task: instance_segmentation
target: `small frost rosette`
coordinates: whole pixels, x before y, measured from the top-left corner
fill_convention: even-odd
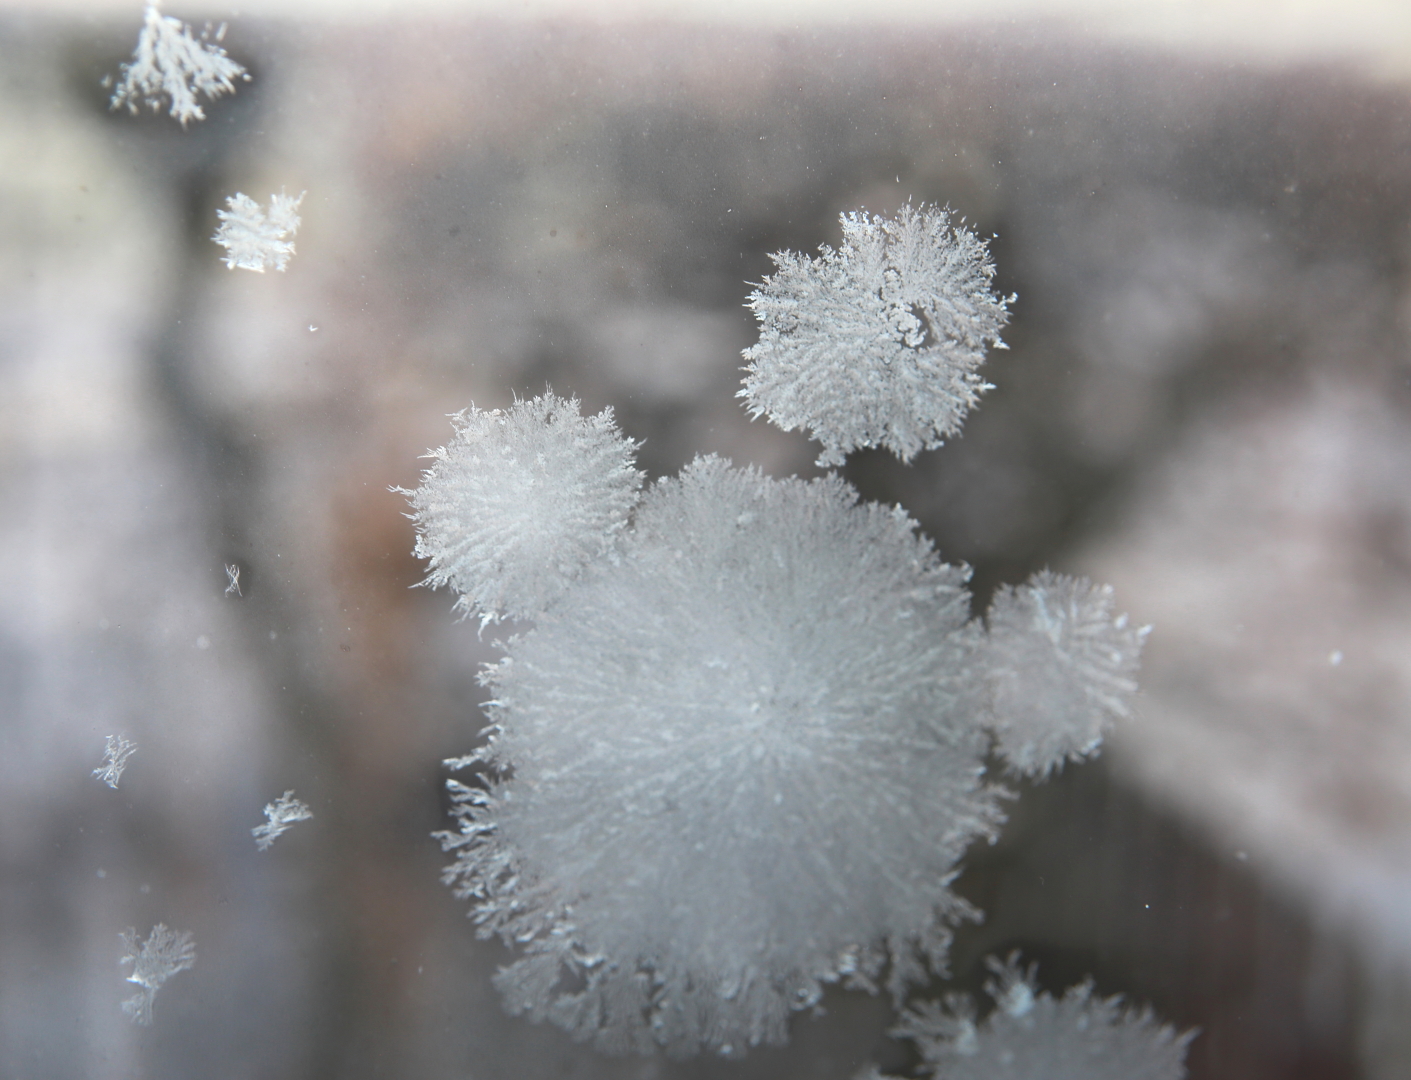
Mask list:
[[[1121,997],[1094,997],[1091,980],[1069,988],[1060,999],[1037,989],[1034,966],[1022,970],[1016,953],[1006,961],[986,960],[994,976],[985,986],[996,1007],[983,1021],[977,1022],[974,1002],[964,995],[951,995],[944,1003],[928,1002],[909,1010],[895,1034],[915,1040],[935,1080],[1185,1080],[1185,1051],[1196,1032],[1180,1033],[1158,1020],[1149,1008],[1126,1005]]]
[[[588,419],[549,393],[501,413],[470,410],[411,498],[430,583],[459,589],[463,610],[534,619],[481,679],[492,691],[486,744],[448,766],[480,769],[472,781],[448,780],[458,829],[438,834],[454,860],[444,873],[481,928],[520,953],[495,979],[510,1011],[553,1022],[606,1051],[739,1054],[755,1044],[784,1042],[790,1012],[815,1006],[828,982],[874,989],[882,974],[894,998],[945,965],[953,924],[978,913],[949,889],[967,845],[999,828],[1001,791],[984,777],[993,747],[1019,772],[1038,776],[1093,751],[1111,717],[1125,714],[1142,637],[1110,614],[1110,595],[1085,581],[1046,573],[1000,595],[987,622],[970,618],[969,569],[945,564],[903,509],[863,502],[841,477],[774,479],[709,455],[640,494],[630,441],[618,435],[607,412]],[[814,261],[786,253],[751,302],[764,325],[744,391],[758,415],[815,432],[832,464],[855,446],[884,444],[905,458],[954,431],[982,385],[973,371],[1006,318],[984,246],[941,211],[905,208],[895,220],[845,215],[845,247]]]
[[[617,431],[610,408],[592,417],[582,417],[577,399],[562,399],[549,392],[502,410],[483,411],[474,407],[453,416],[457,437],[447,446],[427,453],[434,461],[417,489],[406,492],[418,533],[415,555],[431,560],[426,585],[449,586],[461,594],[456,606],[465,614],[479,613],[483,624],[504,617],[532,619],[548,608],[590,561],[605,553],[615,541],[639,497],[642,474],[633,467],[635,445]]]
[[[818,465],[838,466],[853,449],[883,445],[905,461],[957,433],[967,412],[989,386],[976,373],[988,347],[1004,348],[999,334],[1008,319],[1007,303],[991,287],[994,269],[986,244],[942,209],[905,205],[894,219],[854,212],[841,215],[843,243],[837,251],[824,244],[817,259],[787,250],[771,256],[777,268],[750,296],[748,304],[761,324],[759,341],[742,354],[748,362],[742,391],[753,417],[764,415],[784,430],[805,429],[824,446]]]
[[[1095,753],[1113,720],[1129,717],[1142,643],[1150,627],[1133,628],[1125,615],[1112,616],[1113,589],[1044,570],[1019,587],[1004,587],[996,594],[986,619],[989,628],[988,669],[992,692],[993,725],[999,753],[1014,772],[1029,776],[1044,775],[1067,759],[1077,761]]]

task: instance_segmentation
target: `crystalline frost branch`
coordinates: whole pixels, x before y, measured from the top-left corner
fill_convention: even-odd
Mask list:
[[[152,929],[146,941],[140,943],[135,928],[126,929],[120,936],[124,949],[120,964],[133,964],[133,969],[126,979],[142,988],[140,992],[122,1003],[123,1011],[143,1027],[151,1025],[153,1001],[157,992],[171,976],[194,965],[196,958],[193,935],[190,931],[176,932],[159,922]]]
[[[93,770],[93,776],[101,780],[113,789],[117,788],[128,759],[138,747],[134,742],[119,734],[107,736],[104,756],[101,765]]]
[[[132,61],[125,63],[110,102],[111,110],[124,106],[135,115],[141,103],[146,103],[155,111],[161,108],[164,97],[170,104],[169,114],[185,125],[192,119],[201,120],[206,116],[198,100],[200,94],[212,100],[235,89],[234,79],[250,79],[243,66],[229,58],[219,43],[224,37],[225,24],[221,24],[210,41],[209,30],[198,39],[179,19],[162,15],[157,2],[146,6],[143,25]]]
[[[267,850],[277,838],[290,828],[296,822],[311,819],[313,814],[307,805],[294,797],[293,789],[285,791],[279,799],[266,805],[264,810],[267,820],[264,824],[254,827],[251,831],[256,840],[258,849],[262,851]]]
[[[984,1020],[977,1023],[974,1001],[963,995],[951,995],[943,1002],[925,1002],[909,1010],[894,1034],[915,1040],[933,1080],[1184,1080],[1184,1057],[1195,1031],[1178,1034],[1172,1026],[1159,1022],[1149,1008],[1128,1007],[1120,996],[1096,998],[1090,981],[1069,988],[1060,999],[1038,990],[1034,967],[1021,969],[1017,953],[1003,962],[992,957],[986,962],[994,975],[985,987],[996,1006]]]
[[[1095,753],[1112,721],[1129,716],[1142,643],[1151,627],[1133,628],[1125,615],[1112,616],[1112,588],[1044,570],[1022,586],[1000,588],[986,617],[989,631],[985,658],[991,692],[991,725],[997,736],[997,751],[1015,773],[1041,777],[1068,760],[1079,760]]]
[[[293,239],[302,221],[297,211],[306,191],[294,198],[282,191],[272,197],[267,211],[251,198],[239,192],[227,198],[227,210],[217,210],[221,223],[212,240],[227,250],[224,259],[228,269],[240,268],[260,272],[270,269],[284,271],[289,259],[295,252]]]

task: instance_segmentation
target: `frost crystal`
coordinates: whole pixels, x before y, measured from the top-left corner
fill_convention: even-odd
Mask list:
[[[146,941],[140,943],[135,928],[129,928],[120,935],[125,950],[119,964],[133,964],[133,970],[126,980],[140,986],[142,991],[122,1003],[123,1011],[139,1024],[146,1026],[152,1023],[152,1008],[155,994],[172,975],[192,967],[196,959],[192,932],[175,932],[160,923],[153,927]]]
[[[113,789],[117,788],[128,759],[137,748],[136,744],[122,735],[109,735],[106,739],[106,745],[103,760],[99,767],[93,770],[93,776],[100,779]]]
[[[1126,616],[1112,617],[1112,589],[1044,570],[1018,588],[1006,587],[997,594],[987,617],[989,636],[984,661],[990,674],[992,719],[999,752],[1013,771],[1029,776],[1044,775],[1067,759],[1078,760],[1095,752],[1112,720],[1129,716],[1142,643],[1149,628],[1130,628]]]
[[[426,585],[448,585],[462,594],[455,606],[466,614],[478,612],[485,623],[502,617],[535,618],[550,607],[590,562],[613,546],[640,496],[642,474],[633,467],[635,444],[617,431],[610,408],[595,416],[582,417],[577,399],[564,399],[549,393],[527,400],[518,400],[507,410],[482,411],[473,407],[454,416],[457,437],[449,446],[427,453],[434,461],[417,490],[407,491],[418,533],[415,555],[431,560]]]
[[[278,800],[265,806],[264,813],[268,819],[266,823],[255,827],[251,831],[256,840],[258,849],[262,851],[268,849],[276,839],[291,827],[293,823],[312,818],[312,813],[308,806],[294,797],[293,789],[286,791]]]
[[[826,981],[866,986],[888,959],[895,994],[921,973],[921,958],[942,968],[952,922],[972,911],[946,887],[967,844],[996,830],[998,792],[981,780],[989,737],[968,705],[980,691],[971,663],[982,632],[968,615],[967,569],[944,565],[902,510],[861,503],[841,478],[775,480],[709,456],[650,488],[616,559],[583,580],[490,671],[492,738],[478,756],[490,773],[485,789],[451,781],[462,826],[442,839],[458,855],[446,878],[476,902],[475,919],[528,954],[497,977],[509,1009],[556,1022],[604,1049],[741,1052],[751,1044],[783,1041],[789,1011],[815,1004]]]
[[[860,213],[842,214],[843,244],[837,251],[823,244],[818,259],[787,251],[772,255],[777,269],[750,295],[749,304],[760,324],[760,340],[742,354],[749,362],[740,396],[747,400],[753,417],[764,415],[785,430],[806,429],[824,445],[818,465],[841,465],[847,452],[860,447],[884,446],[905,460],[957,433],[967,411],[988,387],[976,373],[988,346],[1004,348],[998,334],[1008,319],[1007,303],[990,288],[994,270],[986,245],[965,227],[953,224],[948,210],[907,205],[892,219]]]
[[[271,268],[284,272],[289,259],[295,252],[293,239],[302,221],[297,211],[306,191],[294,199],[282,191],[273,195],[267,212],[251,198],[239,192],[227,198],[228,209],[216,211],[221,223],[212,240],[227,250],[224,260],[228,269],[241,268],[258,272]]]
[[[997,1006],[984,1021],[976,1024],[974,1002],[962,995],[951,995],[944,1004],[927,1002],[907,1012],[902,1025],[893,1033],[915,1040],[933,1077],[937,1080],[1182,1080],[1186,1075],[1184,1064],[1186,1049],[1195,1032],[1180,1034],[1154,1017],[1150,1009],[1125,1006],[1121,997],[1094,998],[1091,981],[1069,988],[1060,1000],[1036,989],[1033,968],[1023,971],[1015,953],[1004,963],[992,958],[987,962],[996,976],[985,987]]]
[[[219,44],[225,34],[225,23],[218,27],[211,42],[209,28],[198,40],[180,20],[162,15],[156,2],[146,6],[143,25],[132,61],[122,65],[120,79],[110,101],[111,110],[124,105],[135,115],[141,102],[155,110],[161,109],[163,96],[170,102],[169,114],[179,119],[183,126],[191,119],[202,120],[206,116],[197,99],[201,93],[211,100],[235,89],[233,79],[250,79],[243,66],[230,59]]]

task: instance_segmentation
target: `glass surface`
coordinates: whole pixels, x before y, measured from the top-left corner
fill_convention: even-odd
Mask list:
[[[1039,784],[1018,781],[1000,842],[971,851],[956,886],[986,917],[957,929],[950,972],[917,995],[981,988],[987,958],[1021,950],[1053,993],[1088,977],[1196,1036],[1187,1061],[1192,1080],[1391,1079],[1411,1075],[1411,281],[1411,91],[1382,65],[1315,53],[1276,57],[1254,34],[1202,50],[1177,15],[1165,33],[1107,36],[1033,12],[991,23],[798,20],[757,26],[699,19],[516,18],[452,8],[361,18],[170,10],[195,25],[229,20],[221,44],[252,76],[184,126],[163,112],[110,110],[111,85],[142,24],[136,6],[60,12],[0,8],[0,1075],[18,1077],[851,1078],[870,1061],[894,1076],[920,1075],[889,998],[838,989],[792,1021],[790,1043],[733,1060],[606,1056],[506,1011],[490,979],[513,952],[476,936],[465,905],[440,883],[448,759],[472,750],[484,725],[477,674],[515,627],[457,620],[451,594],[424,589],[404,496],[462,408],[501,408],[550,386],[594,413],[610,405],[652,479],[711,452],[778,476],[818,477],[816,443],[751,419],[737,398],[742,350],[757,340],[746,298],[778,252],[839,243],[839,212],[946,203],[988,238],[1013,319],[981,372],[993,384],[957,439],[904,465],[876,450],[852,454],[841,473],[868,499],[904,505],[948,560],[972,566],[977,605],[1044,566],[1114,585],[1117,608],[1150,625],[1137,711],[1093,759]],[[294,253],[283,270],[228,269],[211,238],[236,191],[265,204],[279,192],[303,196]],[[156,993],[151,1027],[131,1022],[121,932],[190,931],[198,959]],[[250,832],[286,790],[313,811],[262,851]],[[115,788],[93,775],[113,734],[137,744]],[[1340,29],[1375,52],[1378,22],[1358,37],[1355,10]]]

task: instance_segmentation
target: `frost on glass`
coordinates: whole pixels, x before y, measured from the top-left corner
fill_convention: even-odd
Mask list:
[[[120,734],[107,736],[104,754],[101,764],[93,770],[93,776],[101,780],[111,788],[116,789],[128,760],[137,748],[137,744]]]
[[[447,765],[476,775],[448,781],[458,828],[438,835],[454,859],[444,877],[471,906],[482,936],[499,936],[519,954],[495,979],[510,1011],[553,1022],[606,1051],[739,1054],[754,1044],[784,1042],[790,1013],[817,1005],[827,984],[887,989],[899,1003],[916,983],[944,970],[954,925],[980,914],[949,889],[968,844],[998,832],[1003,791],[987,779],[985,760],[993,749],[1016,771],[1037,776],[1092,752],[1111,718],[1126,715],[1143,634],[1112,615],[1110,593],[1083,580],[1042,571],[1020,588],[1002,590],[987,620],[972,617],[968,567],[945,564],[905,510],[867,502],[840,476],[777,479],[709,455],[640,492],[630,443],[605,413],[583,419],[575,402],[544,395],[500,412],[458,414],[456,442],[438,452],[411,499],[419,555],[432,561],[427,583],[457,589],[462,611],[532,620],[481,678],[491,692],[485,745]],[[942,234],[943,213],[905,210],[893,223],[853,215],[858,252],[908,268],[942,256],[915,252]],[[917,304],[938,314],[965,306],[954,297]],[[831,317],[848,329],[848,307],[839,297]],[[828,390],[848,405],[846,379]],[[870,311],[865,289],[850,302]]]
[[[995,1007],[981,1022],[976,1020],[976,1004],[966,995],[951,995],[943,1002],[926,1002],[909,1009],[894,1034],[915,1040],[933,1080],[1184,1080],[1184,1057],[1194,1031],[1182,1033],[1156,1019],[1149,1007],[1128,1006],[1120,996],[1095,997],[1091,980],[1069,988],[1060,999],[1037,989],[1034,966],[1023,970],[1015,953],[1007,961],[987,960],[993,976],[985,988]],[[891,1080],[873,1070],[875,1080]]]
[[[136,928],[129,928],[120,935],[124,949],[120,965],[132,964],[132,971],[126,979],[142,988],[140,992],[122,1003],[123,1011],[140,1025],[147,1026],[152,1023],[153,1002],[157,992],[171,976],[193,966],[196,959],[193,935],[190,931],[176,932],[159,923],[153,927],[146,941],[139,941]]]
[[[312,812],[306,804],[294,797],[294,790],[287,790],[279,799],[265,806],[264,813],[268,821],[251,829],[259,850],[263,851],[268,849],[276,839],[289,829],[294,823],[313,818]]]
[[[1011,769],[1026,776],[1045,775],[1066,759],[1079,760],[1094,753],[1113,720],[1129,716],[1141,646],[1149,628],[1132,628],[1126,616],[1112,616],[1112,588],[1043,570],[1021,587],[1003,587],[996,595],[987,616],[989,631],[986,661],[992,693],[993,724],[999,753]]]
[[[234,91],[236,79],[250,80],[244,67],[229,57],[219,43],[224,38],[224,23],[211,36],[209,29],[198,38],[178,19],[162,15],[157,3],[146,6],[143,26],[131,61],[122,65],[120,75],[110,101],[111,110],[124,106],[135,115],[144,102],[156,111],[168,103],[169,114],[185,125],[191,120],[202,120],[206,116],[197,98],[203,95],[210,100]]]
[[[298,210],[305,193],[293,198],[282,191],[277,194],[272,194],[268,211],[249,197],[239,192],[227,198],[227,209],[216,211],[221,223],[211,240],[227,250],[223,259],[228,269],[240,268],[262,273],[267,269],[285,271],[289,259],[295,252],[294,239],[301,222]]]
[[[634,468],[635,444],[618,432],[609,408],[594,416],[582,417],[577,400],[548,393],[516,402],[507,409],[485,411],[472,407],[452,417],[457,436],[449,445],[427,453],[433,461],[416,490],[407,492],[418,534],[415,554],[431,562],[425,585],[449,586],[461,594],[456,609],[489,622],[503,617],[532,618],[547,610],[590,562],[610,550],[639,497],[643,474]]]
[[[1008,320],[1007,303],[991,287],[994,269],[986,243],[952,220],[948,209],[904,206],[893,219],[860,212],[842,214],[842,247],[821,246],[818,259],[785,250],[772,256],[777,269],[750,295],[749,304],[760,324],[760,340],[745,351],[746,375],[741,393],[754,417],[764,415],[784,430],[805,429],[824,446],[818,465],[837,466],[854,449],[881,445],[905,461],[957,433],[967,412],[989,386],[976,373],[988,347],[1004,348],[999,332]]]
[[[601,567],[490,670],[492,736],[482,758],[497,778],[486,790],[458,788],[463,830],[446,838],[458,856],[448,875],[476,905],[481,926],[523,946],[526,955],[497,978],[510,1009],[557,1021],[607,1049],[740,1050],[752,1043],[782,1041],[788,1013],[818,1000],[823,982],[869,983],[890,958],[895,989],[926,960],[942,963],[953,920],[969,911],[944,885],[969,841],[992,833],[1000,820],[996,791],[981,778],[988,738],[963,705],[978,692],[969,665],[979,629],[967,621],[966,571],[942,563],[904,512],[865,503],[839,478],[777,480],[708,456],[648,491],[618,561]]]

